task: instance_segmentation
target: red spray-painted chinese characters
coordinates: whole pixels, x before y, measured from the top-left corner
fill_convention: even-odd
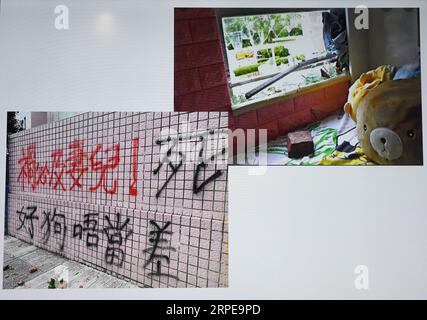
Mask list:
[[[51,163],[38,163],[36,155],[36,144],[34,143],[22,149],[22,154],[18,161],[20,167],[20,171],[16,181],[21,184],[21,190],[24,191],[26,186],[30,187],[34,192],[39,186],[47,186],[53,190],[72,191],[78,189],[85,189],[91,191],[97,191],[102,190],[108,194],[113,194],[117,193],[118,183],[117,179],[108,179],[109,175],[117,170],[121,160],[120,155],[120,144],[113,144],[106,147],[99,143],[90,154],[85,151],[83,140],[78,140],[68,144],[68,153],[61,149],[57,149],[51,152]],[[132,197],[137,195],[137,171],[139,138],[133,138],[131,164],[129,169],[131,173],[131,179],[129,189],[129,193]],[[96,183],[89,183],[85,185],[82,181],[85,176],[92,172],[96,179]],[[108,181],[112,181],[112,185],[108,186]],[[64,179],[67,175],[70,179]]]

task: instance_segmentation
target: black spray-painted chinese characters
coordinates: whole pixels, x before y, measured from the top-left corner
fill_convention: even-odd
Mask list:
[[[86,234],[86,247],[97,247],[99,240],[97,225],[98,225],[98,219],[99,213],[88,213],[83,215],[83,224],[75,224],[73,227],[73,238],[78,237],[81,241],[83,234]]]
[[[223,174],[221,170],[215,170],[211,175],[205,176],[203,180],[200,180],[201,172],[206,170],[209,165],[214,163],[219,155],[225,156],[226,152],[226,147],[218,148],[218,142],[215,138],[222,132],[216,132],[213,130],[209,130],[201,133],[193,134],[187,136],[179,135],[172,137],[169,135],[164,139],[157,139],[156,144],[161,146],[163,153],[158,166],[153,170],[153,174],[157,175],[164,164],[168,165],[171,171],[165,182],[160,187],[156,193],[157,199],[182,166],[185,161],[193,161],[196,163],[193,177],[193,193],[197,194],[203,190],[205,186],[213,181]],[[184,143],[196,144],[196,158],[192,159],[190,151],[179,146]]]
[[[37,210],[37,206],[28,206],[26,207],[22,206],[21,210],[17,211],[20,224],[17,229],[17,230],[21,230],[23,228],[28,232],[31,238],[32,240],[34,236],[34,220],[38,220],[40,218],[34,214]]]
[[[107,246],[105,250],[105,262],[110,265],[122,266],[124,261],[125,255],[124,245],[133,232],[129,225],[130,223],[130,218],[126,218],[123,222],[120,213],[115,214],[114,218],[109,215],[104,215],[104,226],[99,228],[99,214],[95,212],[90,212],[83,215],[83,223],[74,223],[71,228],[72,232],[71,236],[80,240],[84,238],[86,247],[97,249],[100,239],[100,235],[104,234],[107,238]],[[66,243],[66,239],[68,232],[67,222],[65,214],[61,213],[55,208],[42,210],[41,220],[40,221],[41,239],[45,245],[53,241],[58,245],[59,250],[63,251]],[[37,214],[37,206],[24,206],[17,211],[19,223],[17,230],[25,230],[29,235],[31,239],[34,239],[35,230],[36,226],[34,221],[40,218]]]
[[[165,236],[171,236],[172,232],[166,229],[172,224],[169,222],[165,223],[163,227],[160,227],[155,221],[151,220],[149,222],[153,229],[149,233],[150,236],[149,241],[152,245],[152,246],[144,250],[145,253],[149,253],[149,257],[143,267],[147,267],[150,263],[155,262],[155,271],[148,274],[148,276],[165,276],[173,278],[178,279],[176,276],[171,275],[167,273],[162,272],[162,261],[165,261],[169,266],[170,262],[170,259],[168,255],[164,254],[164,252],[176,251],[176,249],[170,245],[170,239],[165,238]]]
[[[127,230],[127,226],[130,220],[128,217],[122,224],[120,214],[116,214],[116,222],[112,223],[109,217],[106,214],[105,218],[108,224],[103,230],[107,237],[108,241],[107,248],[105,254],[105,261],[109,264],[118,266],[122,266],[124,259],[125,252],[122,247],[133,231],[131,229]]]
[[[54,208],[52,213],[50,210],[43,210],[43,215],[44,219],[42,223],[41,228],[43,232],[43,243],[45,244],[49,241],[53,226],[53,234],[60,238],[56,240],[58,241],[59,249],[63,251],[65,243],[67,229],[65,215],[57,212],[57,208]]]

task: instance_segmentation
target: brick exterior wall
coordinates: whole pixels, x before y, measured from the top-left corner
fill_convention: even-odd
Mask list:
[[[229,129],[267,129],[268,141],[278,136],[303,127],[306,125],[321,119],[343,107],[348,95],[349,81],[345,80],[317,90],[288,99],[284,97],[282,101],[268,104],[264,107],[238,115],[233,115],[226,73],[226,62],[224,58],[222,42],[215,9],[207,8],[175,8],[175,54],[174,101],[175,111],[227,111],[229,115]]]
[[[141,286],[158,287],[222,287],[228,284],[227,161],[199,166],[197,162],[184,161],[179,165],[180,156],[168,163],[161,161],[173,146],[186,143],[195,149],[183,149],[184,155],[206,150],[206,160],[217,151],[206,147],[210,143],[215,146],[226,146],[227,136],[211,134],[227,128],[227,113],[84,113],[74,117],[20,132],[9,137],[8,146],[9,155],[8,232],[18,238],[71,259],[126,279]],[[178,134],[171,132],[167,139],[163,134],[166,130],[175,130]],[[185,130],[184,124],[188,124],[190,131]]]
[[[175,24],[174,28],[175,36],[174,44],[175,48],[174,57],[175,66],[174,75],[174,85],[175,111],[193,110],[204,111],[231,111],[230,98],[224,64],[224,58],[216,15],[215,9],[195,9],[175,8]]]

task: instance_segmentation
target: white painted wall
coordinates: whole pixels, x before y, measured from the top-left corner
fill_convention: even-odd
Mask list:
[[[369,11],[369,30],[356,30],[354,26],[354,17],[356,16],[353,9],[348,9],[349,16],[348,17],[349,43],[352,78],[357,79],[361,73],[375,68],[380,65],[387,64],[397,65],[397,66],[413,62],[417,58],[419,50],[419,37],[418,10],[414,9],[394,8],[390,10],[385,10],[378,8],[371,8]]]
[[[100,107],[104,110],[137,111],[161,110],[172,111],[173,103],[173,8],[166,2],[159,1],[105,0],[63,0],[59,1],[47,0],[2,0],[0,15],[0,59],[2,68],[0,74],[0,101],[3,106],[20,110],[25,109],[53,111],[87,111],[95,107]],[[54,8],[61,3],[69,8],[69,30],[57,30],[54,26],[55,17]]]
[[[418,19],[418,10],[414,9],[406,9],[398,8],[387,11],[380,9],[372,10],[369,42],[370,50],[370,62],[372,68],[384,63],[388,64],[401,65],[412,62],[418,55],[419,49],[418,36],[419,32]]]

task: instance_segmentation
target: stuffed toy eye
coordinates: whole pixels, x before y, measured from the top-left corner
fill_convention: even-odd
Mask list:
[[[363,130],[366,131],[367,131],[367,126],[365,123],[363,126]]]
[[[407,136],[410,138],[414,138],[415,136],[415,132],[412,130],[408,130],[407,132]]]

